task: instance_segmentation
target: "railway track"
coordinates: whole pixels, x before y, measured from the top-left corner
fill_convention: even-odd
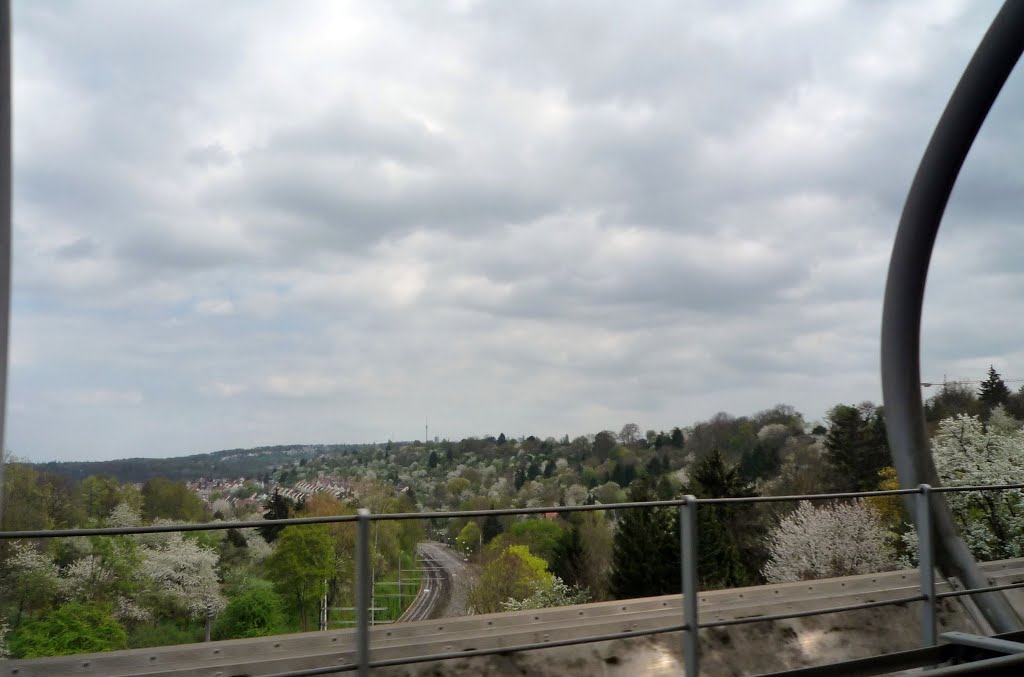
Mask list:
[[[451,586],[442,563],[427,549],[420,547],[417,552],[421,559],[423,572],[420,588],[416,597],[397,622],[402,623],[428,620],[437,616],[442,604],[447,598],[447,592]]]
[[[371,655],[375,661],[466,650],[504,647],[671,626],[681,623],[681,597],[677,595],[507,613],[398,623],[371,629]],[[130,675],[206,675],[220,677],[227,675],[255,675],[335,665],[342,669],[355,663],[354,630],[343,630],[54,658],[0,662],[0,675],[15,677],[59,674]],[[909,570],[834,579],[711,591],[699,595],[701,620],[706,621],[747,618],[903,598],[918,593],[917,570]],[[1024,558],[984,564],[983,569],[996,584],[1024,582]],[[936,586],[940,592],[951,588],[944,582]]]

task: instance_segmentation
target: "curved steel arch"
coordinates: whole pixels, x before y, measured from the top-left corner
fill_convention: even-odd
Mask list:
[[[926,279],[933,246],[948,199],[964,161],[983,122],[1024,49],[1024,0],[1006,0],[983,38],[954,91],[932,135],[911,186],[899,224],[889,268],[884,300],[881,341],[881,371],[888,437],[899,479],[903,487],[940,483],[930,452],[920,388],[920,328]],[[984,587],[988,584],[958,532],[944,494],[935,493],[931,505],[938,565],[944,576],[959,578],[967,587]],[[1024,625],[1002,593],[982,593],[973,597],[995,632],[1019,631]]]

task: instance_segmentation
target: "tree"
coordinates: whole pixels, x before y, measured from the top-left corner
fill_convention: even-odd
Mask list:
[[[485,516],[482,528],[484,542],[489,542],[499,535],[503,530],[502,524],[496,516],[492,514]],[[495,505],[491,504],[490,508],[493,509]]]
[[[638,424],[634,423],[626,423],[621,430],[619,436],[622,443],[627,446],[632,446],[640,437],[641,430]]]
[[[22,530],[45,529],[53,526],[48,510],[50,499],[51,488],[40,473],[28,464],[7,462],[3,478],[3,485],[0,489],[0,498],[3,502],[2,522],[0,520],[0,530]],[[10,548],[10,541],[0,541],[0,563],[6,558]]]
[[[0,662],[10,656],[9,646],[8,648],[7,638],[10,628],[6,621],[0,618]],[[2,467],[0,467],[0,485],[2,485]],[[0,455],[0,466],[2,466],[3,460],[2,455]]]
[[[903,505],[902,496],[875,496],[867,499],[869,505],[877,511],[882,524],[888,528],[897,529],[907,521],[907,516]],[[879,481],[876,489],[884,491],[897,490],[901,488],[895,468],[888,465],[879,472]]]
[[[142,487],[142,511],[144,519],[151,521],[161,518],[177,521],[190,522],[202,521],[206,517],[206,512],[202,502],[198,495],[181,482],[174,482],[161,478],[155,478],[147,481]]]
[[[437,467],[438,463],[438,455],[435,449],[431,451],[428,457],[428,468],[433,469]]]
[[[269,582],[257,579],[246,581],[238,594],[232,597],[223,613],[218,616],[214,632],[214,639],[229,639],[268,636],[282,632],[285,626],[285,617],[280,598],[274,591],[272,586]]]
[[[510,599],[521,600],[536,594],[538,590],[550,588],[553,583],[553,576],[547,570],[546,561],[530,553],[527,546],[515,545],[508,547],[484,566],[476,583],[471,590],[469,596],[469,604],[475,613],[489,613],[501,610],[501,603]]]
[[[995,371],[994,366],[990,366],[988,373],[988,378],[980,384],[978,395],[978,399],[990,410],[996,406],[1001,405],[1005,405],[1009,399],[1010,393],[1009,389],[999,374]]]
[[[191,538],[185,538],[178,532],[162,534],[161,542],[143,548],[143,571],[155,584],[157,593],[174,608],[183,610],[193,619],[203,618],[208,608],[217,614],[225,607],[226,601],[221,594],[216,569],[218,558],[217,552],[201,545]]]
[[[552,556],[551,570],[566,583],[588,589],[595,598],[600,600],[606,598],[608,587],[608,574],[611,564],[613,544],[612,532],[602,511],[588,511],[574,514],[570,517],[570,528],[563,530]]]
[[[57,568],[50,557],[29,543],[18,541],[11,544],[10,554],[2,569],[0,576],[4,599],[17,605],[12,622],[16,628],[20,625],[23,614],[46,610],[56,593],[58,587]]]
[[[469,521],[461,530],[456,538],[456,548],[461,553],[472,552],[474,553],[479,551],[482,538],[482,533],[479,527],[475,521]]]
[[[1007,413],[1018,420],[1024,420],[1024,385],[1018,391],[1009,397],[1005,405]]]
[[[758,557],[757,551],[749,546],[741,553],[740,534],[750,533],[751,529],[745,527],[751,522],[753,512],[749,505],[702,505],[698,510],[698,573],[702,588],[736,587],[749,584],[756,571],[749,571],[743,562],[756,562]],[[741,479],[736,466],[727,466],[717,449],[694,468],[692,493],[702,498],[729,498],[748,497],[756,495],[747,483]]]
[[[600,431],[595,437],[592,447],[592,453],[599,461],[603,461],[607,459],[615,447],[617,443],[614,433],[607,431]]]
[[[872,573],[894,569],[896,565],[894,554],[888,544],[889,534],[882,526],[878,512],[862,500],[847,503],[832,503],[817,507],[802,501],[796,511],[785,517],[769,535],[767,541],[770,557],[763,574],[769,582],[775,583]]]
[[[126,648],[127,636],[123,626],[112,617],[110,607],[106,605],[71,602],[63,605],[39,620],[27,623],[13,633],[10,639],[10,645],[13,655],[22,658],[30,658],[98,652]]]
[[[931,444],[937,472],[945,485],[955,486],[1012,484],[1020,481],[1020,459],[1024,457],[1024,434],[1018,429],[999,426],[999,408],[993,412],[987,430],[978,417],[961,415],[941,421]],[[945,495],[951,510],[970,549],[979,559],[998,559],[1024,556],[1024,495],[1018,490],[997,492],[954,492]]]
[[[678,427],[674,427],[671,432],[670,442],[672,446],[678,449],[683,449],[685,441],[683,431]]]
[[[513,524],[511,528],[500,536],[492,541],[489,547],[499,551],[510,545],[526,545],[532,553],[544,559],[551,566],[555,558],[555,553],[563,534],[566,530],[558,520],[538,519],[527,519]]]
[[[79,484],[76,490],[77,501],[85,512],[86,517],[94,519],[101,519],[109,515],[115,506],[127,500],[121,486],[115,478],[90,475]]]
[[[833,488],[838,491],[871,491],[877,484],[879,471],[891,464],[891,456],[888,447],[882,410],[866,402],[860,408],[839,404],[829,412],[829,429],[824,442],[826,456],[834,471]]]
[[[926,419],[931,422],[936,422],[959,414],[980,415],[985,414],[985,404],[977,399],[975,391],[963,384],[957,383],[943,383],[940,391],[927,402],[925,409]]]
[[[288,526],[280,532],[275,550],[266,560],[266,568],[278,591],[289,601],[289,605],[299,616],[303,630],[307,629],[307,616],[310,609],[324,592],[324,581],[332,578],[334,571],[334,554],[332,540],[326,527],[322,525]]]
[[[561,580],[566,581],[572,585],[579,585],[583,578],[583,570],[585,566],[585,555],[581,531],[575,523],[568,529],[563,530],[555,546],[550,564],[552,572]]]
[[[511,598],[500,605],[502,611],[515,611],[585,604],[591,601],[592,597],[589,591],[577,585],[568,585],[557,576],[554,576],[550,585],[543,584],[536,586],[534,593],[528,597],[520,600]]]
[[[267,500],[265,507],[264,519],[272,521],[291,518],[295,508],[294,502],[287,498],[280,495],[276,487],[273,494]],[[259,527],[261,534],[268,543],[272,543],[278,536],[283,527],[269,523],[268,525]]]
[[[636,508],[622,511],[614,536],[612,554],[611,592],[617,599],[667,594],[679,591],[681,586],[679,544],[676,511],[663,508]],[[646,477],[635,481],[629,492],[629,501],[634,502],[652,501],[654,497],[653,488]]]

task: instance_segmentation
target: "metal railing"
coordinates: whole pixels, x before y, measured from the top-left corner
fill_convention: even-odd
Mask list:
[[[355,663],[275,673],[267,677],[300,677],[356,670],[361,677],[367,675],[370,669],[477,656],[500,654],[633,638],[681,631],[685,674],[689,677],[699,676],[700,660],[698,632],[702,629],[790,619],[918,602],[923,602],[920,625],[922,646],[929,647],[937,645],[937,602],[941,599],[1024,588],[1024,582],[936,593],[934,547],[931,521],[933,493],[1024,490],[1024,483],[986,486],[933,487],[923,484],[913,489],[730,498],[699,498],[689,495],[673,500],[568,506],[467,510],[438,512],[372,514],[367,508],[359,509],[356,515],[324,516],[273,520],[275,526],[348,523],[357,524],[356,556],[357,619],[356,624]],[[421,520],[656,508],[673,506],[679,510],[682,595],[682,623],[661,627],[502,647],[456,651],[373,661],[370,649],[370,523],[376,521]],[[890,599],[793,612],[700,622],[698,609],[698,550],[697,513],[701,505],[747,504],[833,500],[896,496],[911,497],[918,527],[919,594]],[[206,531],[267,526],[266,520],[175,525],[170,524],[124,527],[12,531],[0,532],[0,540],[60,538],[78,536],[110,536],[173,532]]]

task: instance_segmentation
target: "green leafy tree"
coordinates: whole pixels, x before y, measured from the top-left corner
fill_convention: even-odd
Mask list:
[[[11,635],[10,647],[14,657],[29,658],[98,652],[126,648],[127,636],[124,627],[112,617],[110,606],[99,604],[84,604],[73,602],[62,605],[42,619],[24,624]]]
[[[671,446],[678,449],[683,449],[685,441],[683,431],[678,427],[672,428],[670,439]]]
[[[978,394],[978,399],[990,410],[999,405],[1005,405],[1008,401],[1010,397],[1010,391],[1001,377],[991,364],[988,373],[988,378],[980,384],[980,388]]]
[[[617,444],[615,434],[609,431],[603,431],[596,434],[592,447],[592,453],[599,461],[603,461],[607,459]]]
[[[291,609],[298,614],[303,630],[307,628],[308,613],[324,592],[324,581],[332,578],[334,573],[334,545],[327,528],[322,525],[288,526],[280,532],[274,552],[266,559],[266,569],[277,589],[288,602]]]
[[[213,636],[217,639],[228,639],[266,636],[281,633],[285,627],[285,616],[280,597],[276,594],[271,583],[258,579],[253,579],[246,582],[235,596],[231,597],[225,611],[218,616]]]
[[[489,613],[501,610],[501,604],[511,599],[522,600],[552,586],[554,579],[544,560],[530,553],[529,548],[521,544],[508,547],[484,566],[477,582],[471,590],[469,596],[469,604],[476,613]]]
[[[556,548],[566,530],[558,520],[540,519],[527,519],[513,524],[509,530],[492,540],[487,549],[495,552],[500,552],[510,545],[526,545],[532,553],[543,558],[550,565],[554,564]]]
[[[460,553],[470,552],[474,553],[479,551],[482,537],[482,533],[479,527],[475,521],[469,521],[461,530],[456,538],[456,547]]]
[[[0,489],[0,502],[4,511],[0,515],[0,530],[29,530],[50,528],[52,524],[47,511],[49,500],[49,487],[43,482],[40,474],[29,464],[4,462],[3,485]],[[0,541],[0,564],[7,557],[11,547],[9,541]]]
[[[354,591],[352,584],[355,567],[356,524],[352,523],[336,523],[324,525],[333,540],[335,564],[333,576],[328,581],[329,602],[336,607],[339,601],[345,606],[350,605]],[[301,516],[323,516],[355,514],[355,510],[344,502],[324,492],[318,492],[304,502]],[[406,524],[388,523],[382,538],[377,540],[390,546],[394,530],[406,528]]]
[[[981,416],[985,413],[986,405],[977,398],[974,390],[963,384],[957,383],[943,383],[941,390],[926,403],[925,410],[926,417],[929,422],[936,422],[960,414]]]
[[[161,478],[153,478],[144,483],[142,490],[142,508],[143,516],[146,520],[151,521],[161,518],[175,521],[192,522],[202,521],[206,517],[206,512],[202,502],[198,495],[181,482],[174,482]]]
[[[107,517],[119,503],[126,502],[124,492],[119,482],[115,478],[93,475],[89,475],[79,484],[75,491],[76,499],[87,518],[98,520]]]

